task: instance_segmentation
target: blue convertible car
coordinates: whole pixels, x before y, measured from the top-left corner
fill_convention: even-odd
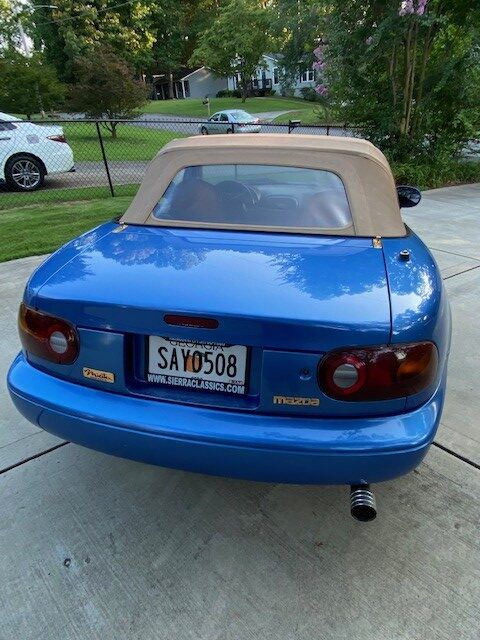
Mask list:
[[[241,136],[195,137],[171,142],[152,160],[138,193],[122,218],[102,225],[67,244],[45,261],[29,279],[19,313],[19,329],[23,348],[9,369],[8,386],[16,407],[31,422],[60,437],[103,452],[158,465],[260,481],[351,485],[351,514],[364,521],[375,517],[375,501],[368,484],[402,476],[420,464],[434,438],[443,406],[450,339],[450,311],[438,269],[426,246],[402,222],[399,206],[412,206],[421,195],[409,186],[396,189],[389,165],[379,150],[364,140],[316,136],[248,134]]]

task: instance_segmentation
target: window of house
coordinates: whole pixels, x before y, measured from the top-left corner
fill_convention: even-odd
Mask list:
[[[311,70],[307,70],[302,73],[301,76],[301,82],[310,82],[314,81],[314,72],[312,68]]]
[[[274,84],[278,84],[279,82],[279,70],[276,66],[273,70],[273,80]]]

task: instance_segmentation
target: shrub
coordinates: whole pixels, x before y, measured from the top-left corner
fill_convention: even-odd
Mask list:
[[[267,88],[266,89],[262,89],[258,91],[258,95],[262,97],[270,96],[275,95],[275,93],[273,89]]]
[[[317,102],[320,101],[320,96],[316,92],[314,88],[312,87],[305,87],[299,90],[304,100],[313,102]]]
[[[281,95],[284,97],[292,98],[295,94],[295,90],[292,86],[281,85]]]
[[[226,90],[221,90],[217,92],[216,96],[217,98],[232,97],[237,98],[241,98],[241,91],[242,90],[238,89],[233,90],[225,89]]]
[[[403,163],[393,161],[391,164],[393,173],[397,184],[407,184],[421,188],[436,188],[458,184],[472,183],[480,181],[480,162],[467,160],[453,160],[442,162],[435,162],[424,160],[423,162]]]

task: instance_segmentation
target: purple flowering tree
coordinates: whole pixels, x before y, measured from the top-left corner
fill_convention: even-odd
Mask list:
[[[328,87],[325,78],[325,70],[326,66],[325,59],[325,45],[321,44],[314,49],[314,55],[315,59],[312,66],[317,73],[317,80],[319,80],[318,84],[315,86],[315,90],[318,95],[324,98],[328,98]]]

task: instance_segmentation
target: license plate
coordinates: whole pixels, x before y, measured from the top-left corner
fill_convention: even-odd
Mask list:
[[[148,356],[147,379],[150,383],[181,387],[191,390],[198,390],[237,394],[245,394],[247,354],[247,346],[174,339],[155,336],[150,336],[148,342]]]

